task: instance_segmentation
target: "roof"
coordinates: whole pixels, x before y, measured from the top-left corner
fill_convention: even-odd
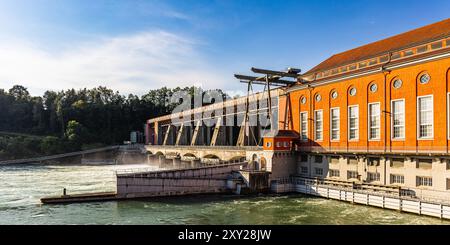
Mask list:
[[[273,130],[264,135],[264,137],[279,138],[299,138],[300,136],[297,132],[290,130]]]
[[[450,18],[425,26],[400,34],[353,49],[334,55],[319,64],[304,74],[309,74],[314,72],[326,70],[360,60],[361,60],[393,51],[410,46],[417,45],[436,39],[442,38],[450,35]]]

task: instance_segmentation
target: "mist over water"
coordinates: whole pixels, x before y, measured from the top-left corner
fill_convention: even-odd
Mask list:
[[[92,192],[115,191],[115,170],[138,168],[158,168],[145,164],[123,165],[48,165],[28,164],[30,165],[0,166],[0,224],[450,224],[450,222],[424,216],[420,216],[347,203],[319,198],[315,198],[302,195],[249,197],[229,195],[225,196],[197,196],[178,198],[154,199],[85,203],[58,205],[41,205],[39,199],[45,196],[62,194],[62,188],[67,188],[68,194]]]

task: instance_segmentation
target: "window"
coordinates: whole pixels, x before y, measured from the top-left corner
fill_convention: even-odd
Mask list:
[[[405,121],[404,117],[405,111],[404,100],[395,100],[393,101],[392,102],[392,112],[391,114],[392,118],[391,122],[392,126],[392,138],[395,139],[403,139],[405,136]]]
[[[358,179],[358,172],[356,171],[347,171],[347,179]]]
[[[378,158],[368,158],[368,166],[380,166],[380,159]]]
[[[349,116],[348,122],[349,130],[349,134],[348,136],[349,140],[354,140],[359,138],[359,126],[358,122],[359,114],[359,107],[357,106],[349,106],[348,109],[348,118]]]
[[[404,176],[402,175],[391,174],[390,177],[390,183],[393,184],[404,184]]]
[[[323,138],[323,111],[321,110],[317,110],[319,111],[315,111],[314,119],[315,125],[315,140],[322,140]]]
[[[416,159],[416,168],[423,169],[431,169],[432,167],[432,159]]]
[[[422,84],[427,84],[430,80],[431,78],[429,74],[425,73],[426,74],[422,74],[419,79],[419,82]]]
[[[416,179],[416,186],[432,186],[432,179],[431,177],[427,177],[417,176]]]
[[[281,147],[281,142],[276,142],[276,147]]]
[[[400,58],[400,52],[394,52],[396,53],[392,53],[391,58],[392,60]]]
[[[300,157],[300,161],[303,162],[308,162],[308,155],[304,154],[303,153]]]
[[[301,133],[301,139],[302,141],[306,141],[308,138],[308,128],[307,130],[308,125],[307,116],[307,112],[301,112],[300,115]]]
[[[447,130],[448,134],[447,136],[449,140],[450,138],[450,92],[448,93],[447,94]]]
[[[335,99],[338,97],[338,92],[337,91],[333,91],[331,94],[331,96],[334,100]]]
[[[409,50],[404,51],[403,55],[404,57],[409,56],[414,54],[413,50],[411,49]]]
[[[422,53],[427,51],[428,50],[428,46],[426,45],[422,46],[421,46],[417,48],[417,53]]]
[[[395,168],[399,168],[404,167],[404,159],[402,158],[394,158],[392,159],[391,160],[391,164],[390,166]]]
[[[359,64],[359,68],[363,68],[367,66],[367,63],[366,62],[362,62],[360,63]]]
[[[441,41],[431,44],[431,49],[437,49],[442,48],[442,41]]]
[[[318,175],[323,175],[323,169],[321,168],[315,168],[315,174]]]
[[[396,90],[397,89],[401,88],[402,84],[402,80],[398,79],[397,79],[393,82],[393,86]]]
[[[351,88],[349,92],[349,93],[351,96],[355,96],[357,92],[356,89],[357,88]]]
[[[300,101],[301,101],[302,104],[305,104],[306,102],[306,97],[303,96]]]
[[[268,148],[272,146],[271,142],[266,142],[266,147],[268,147]]]
[[[369,104],[369,139],[380,139],[380,103],[372,103],[374,104]]]
[[[358,159],[353,157],[349,157],[351,158],[348,158],[348,164],[355,165],[359,164],[358,163]]]
[[[388,61],[388,56],[383,56],[379,58],[379,61],[380,63]]]
[[[372,84],[369,89],[370,89],[371,92],[374,93],[377,91],[377,84]]]
[[[331,169],[329,171],[329,176],[332,177],[338,177],[340,176],[340,172],[339,170]]]
[[[289,142],[283,142],[283,146],[285,147],[289,147]]]
[[[318,102],[322,101],[321,100],[321,96],[322,95],[318,94],[315,96],[315,100]]]
[[[315,163],[322,163],[323,161],[323,157],[318,155],[317,155],[313,158],[315,158]]]
[[[330,156],[330,163],[333,164],[339,164],[340,160],[340,157],[336,156],[332,156],[331,158]]]
[[[380,181],[380,173],[378,173],[368,172],[367,175],[367,181],[371,182],[374,181]]]
[[[301,166],[301,173],[304,174],[308,174],[308,168],[304,166]]]
[[[330,116],[331,120],[331,140],[339,140],[340,134],[340,109],[338,108],[331,108]]]
[[[422,97],[418,97],[418,134],[419,138],[432,138],[433,136],[433,100],[432,96],[426,96]]]

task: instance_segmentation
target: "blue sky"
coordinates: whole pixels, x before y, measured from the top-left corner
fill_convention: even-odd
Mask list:
[[[249,68],[253,66],[280,70],[289,67],[298,67],[305,71],[333,54],[450,17],[450,0],[424,0],[373,1],[363,0],[317,1],[219,0],[213,1],[191,0],[153,1],[73,0],[0,0],[0,88],[9,88],[14,84],[24,84],[32,94],[38,95],[49,89],[83,88],[104,85],[124,93],[144,94],[147,90],[167,86],[171,87],[196,85],[206,88],[221,88],[232,94],[245,90],[244,86],[232,77],[234,73],[250,74]]]

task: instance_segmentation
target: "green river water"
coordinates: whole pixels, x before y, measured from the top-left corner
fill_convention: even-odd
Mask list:
[[[108,191],[115,191],[115,170],[124,169],[150,167],[146,165],[44,165],[31,164],[27,165],[0,166],[0,224],[450,224],[450,222],[429,217],[403,213],[319,198],[301,195],[259,196],[248,197],[242,196],[198,196],[152,200],[139,200],[84,203],[61,205],[41,205],[39,199],[44,196],[61,194],[63,187],[67,188],[68,194],[73,193]]]

